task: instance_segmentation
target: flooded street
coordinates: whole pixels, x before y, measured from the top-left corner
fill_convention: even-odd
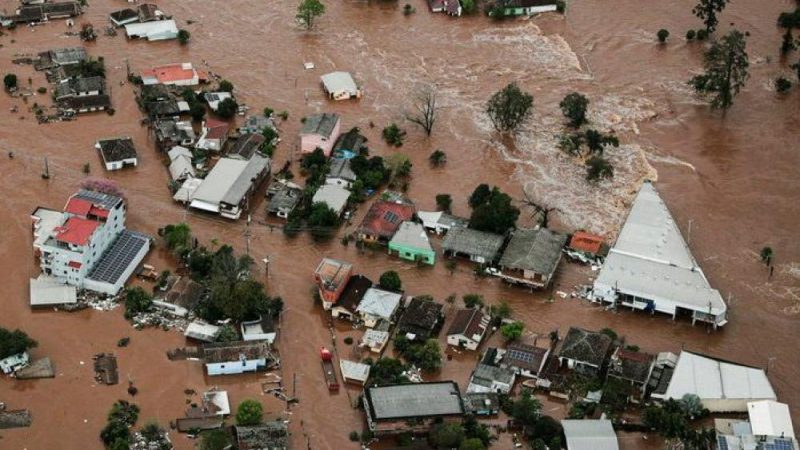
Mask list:
[[[32,356],[51,356],[57,378],[23,382],[0,377],[0,402],[33,412],[32,428],[0,431],[0,449],[102,449],[98,436],[112,402],[125,397],[129,378],[139,389],[140,425],[152,418],[165,426],[186,410],[186,388],[201,392],[214,385],[227,389],[234,407],[247,397],[263,400],[268,416],[289,418],[294,448],[337,449],[357,448],[347,434],[364,426],[361,411],[352,408],[358,388],[329,395],[319,365],[319,347],[332,345],[328,322],[312,299],[312,272],[323,255],[352,262],[356,271],[375,281],[384,270],[398,270],[408,295],[431,294],[440,303],[450,294],[480,293],[490,302],[507,301],[529,332],[546,333],[571,326],[612,329],[647,352],[693,350],[766,368],[780,400],[791,406],[795,422],[800,424],[800,355],[800,244],[796,238],[800,215],[800,91],[777,96],[771,81],[791,71],[778,59],[781,31],[774,26],[779,12],[795,8],[792,0],[736,0],[721,14],[721,35],[731,22],[749,33],[751,80],[724,117],[693,96],[685,82],[701,68],[703,45],[684,41],[685,30],[701,26],[691,12],[694,1],[616,0],[571,0],[566,14],[495,23],[482,16],[455,19],[429,13],[425,1],[414,0],[417,13],[404,17],[401,3],[329,1],[316,30],[307,34],[294,24],[297,2],[161,0],[159,6],[193,34],[191,44],[128,42],[122,34],[85,44],[91,57],[104,56],[115,114],[95,113],[67,122],[39,125],[29,108],[35,102],[50,105],[50,93],[22,101],[0,93],[0,279],[0,326],[22,329],[39,342]],[[554,294],[589,282],[594,272],[572,264],[562,264],[553,292],[532,294],[491,279],[476,279],[465,262],[451,275],[442,262],[423,269],[377,252],[342,245],[338,238],[319,244],[305,234],[291,240],[264,225],[264,203],[260,197],[254,210],[250,246],[255,261],[269,256],[268,292],[285,300],[278,345],[286,388],[300,399],[287,415],[282,402],[261,393],[262,375],[208,378],[199,362],[167,360],[165,351],[187,344],[179,331],[135,330],[122,318],[122,309],[73,313],[29,310],[28,279],[38,274],[32,251],[29,214],[39,205],[60,209],[85,176],[81,166],[90,162],[93,175],[118,181],[128,200],[128,227],[155,236],[159,227],[185,220],[205,245],[213,239],[245,251],[245,224],[187,212],[170,199],[167,175],[126,81],[126,62],[135,73],[159,64],[190,61],[234,82],[236,96],[256,113],[264,107],[288,111],[273,167],[297,158],[297,134],[302,116],[321,111],[341,113],[344,130],[357,125],[367,135],[372,154],[407,153],[414,165],[408,194],[422,210],[434,208],[437,193],[451,193],[455,215],[469,215],[466,199],[478,183],[495,184],[519,200],[525,195],[554,209],[554,227],[567,232],[583,228],[614,237],[643,178],[657,179],[656,185],[684,234],[709,280],[730,301],[729,324],[717,332],[665,317],[604,310],[594,305]],[[589,121],[599,129],[616,131],[623,145],[607,152],[616,169],[614,180],[590,187],[584,180],[585,169],[554,146],[565,121],[557,103],[575,89],[590,97]],[[44,74],[10,63],[15,56],[80,44],[77,37],[63,36],[67,25],[60,21],[36,28],[20,27],[0,38],[0,73],[15,72],[23,86],[47,86]],[[534,115],[515,143],[498,139],[483,111],[487,97],[513,80],[534,95]],[[431,138],[402,117],[417,83],[436,83],[441,110]],[[139,150],[138,168],[106,173],[93,146],[97,138],[130,135]],[[352,72],[365,91],[359,102],[326,102],[319,85],[319,76],[334,69]],[[93,379],[92,354],[111,351],[118,353],[121,383],[115,386],[97,385]],[[475,355],[457,355],[437,376],[466,386]],[[79,20],[105,26],[108,13],[127,4],[117,0],[95,0]],[[391,150],[381,141],[380,129],[395,121],[409,132],[402,148]],[[767,244],[775,250],[775,272],[771,280],[757,253]],[[658,448],[635,433],[620,439],[625,450]],[[341,339],[363,332],[336,326],[338,356],[353,357]],[[151,251],[147,261],[163,271],[175,264],[163,252]],[[433,170],[426,161],[435,148],[447,152],[447,165]],[[178,449],[192,449],[195,442],[173,431],[169,434]],[[654,36],[659,27],[672,32],[667,46],[659,46]],[[341,228],[339,236],[351,232],[368,208],[362,205],[351,226]],[[45,155],[49,161],[51,180],[41,179]],[[131,346],[118,350],[116,341],[130,335]],[[0,0],[0,8],[11,12],[17,2]],[[530,212],[524,209],[519,221],[530,224]],[[303,70],[303,62],[314,62],[315,70]]]

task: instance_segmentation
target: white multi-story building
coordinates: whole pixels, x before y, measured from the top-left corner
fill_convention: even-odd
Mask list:
[[[54,278],[58,281],[81,288],[115,296],[150,249],[150,240],[148,236],[125,229],[125,201],[120,197],[88,190],[81,190],[68,200],[60,217],[55,216],[53,211],[39,208],[32,215],[35,240],[34,247],[38,254],[43,275]]]

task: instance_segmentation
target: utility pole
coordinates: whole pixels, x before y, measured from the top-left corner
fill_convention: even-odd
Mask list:
[[[42,178],[44,179],[48,179],[50,178],[49,169],[48,159],[45,155],[44,160],[44,173],[42,174]]]
[[[687,244],[690,244],[691,240],[691,233],[692,229],[693,219],[689,219],[688,221],[687,240]]]
[[[269,279],[269,269],[270,259],[268,255],[267,257],[263,258],[262,261],[264,263],[265,267],[265,278]]]
[[[244,234],[246,239],[246,253],[249,257],[250,253],[250,239],[251,235],[250,228],[251,216],[252,215],[248,214],[246,225],[246,229]]]

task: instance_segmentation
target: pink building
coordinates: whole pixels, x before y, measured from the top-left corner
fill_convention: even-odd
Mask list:
[[[341,121],[338,115],[334,113],[324,113],[307,116],[300,133],[301,154],[310,154],[317,148],[321,148],[326,156],[330,156],[333,147],[340,134]]]

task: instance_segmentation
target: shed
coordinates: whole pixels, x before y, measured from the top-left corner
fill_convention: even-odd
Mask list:
[[[273,344],[276,338],[277,329],[273,318],[265,315],[256,320],[248,321],[243,321],[241,324],[241,331],[243,340],[246,341],[265,340],[270,344]]]
[[[313,196],[312,203],[324,203],[338,215],[341,215],[346,207],[351,193],[346,189],[338,185],[327,184],[322,186],[321,186]]]
[[[340,369],[344,382],[353,382],[362,385],[366,384],[369,377],[371,366],[365,364],[342,359],[340,359]]]
[[[350,73],[339,71],[326,74],[321,76],[321,82],[324,90],[331,100],[345,100],[362,97],[361,91],[357,86]]]
[[[389,332],[372,329],[367,329],[364,334],[361,341],[361,346],[369,348],[371,352],[380,354],[383,350],[388,342],[389,336]]]
[[[221,327],[203,322],[199,320],[195,320],[188,325],[184,333],[187,338],[189,338],[205,342],[215,342],[217,337],[221,331]]]
[[[568,450],[619,450],[618,440],[610,420],[562,420],[561,423],[563,427]]]
[[[62,305],[72,305],[77,303],[77,287],[62,283],[55,279],[41,274],[37,279],[30,279],[29,285],[30,299],[30,307],[50,307]]]

